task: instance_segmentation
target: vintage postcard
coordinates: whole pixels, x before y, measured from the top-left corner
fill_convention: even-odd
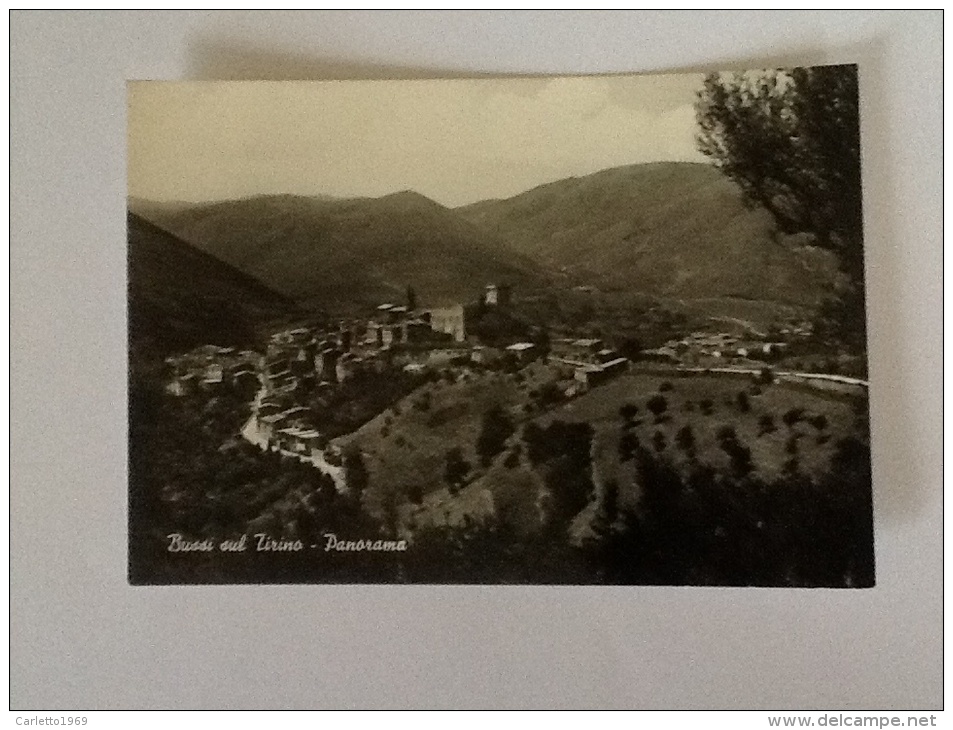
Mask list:
[[[866,587],[875,584],[868,403],[858,77],[855,65],[699,74],[432,81],[129,83],[128,94],[129,580],[136,585],[210,583],[424,583]]]

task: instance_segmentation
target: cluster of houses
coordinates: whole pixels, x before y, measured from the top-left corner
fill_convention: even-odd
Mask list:
[[[596,338],[558,338],[551,343],[549,361],[560,367],[572,369],[577,390],[584,390],[602,383],[626,371],[630,361],[608,346],[603,340]]]
[[[641,354],[644,358],[679,364],[703,364],[712,362],[749,361],[761,361],[775,358],[784,353],[789,346],[787,342],[759,340],[722,333],[693,332],[682,339],[668,341],[661,347],[643,350]]]
[[[185,395],[199,388],[208,389],[236,385],[251,393],[261,389],[255,401],[258,435],[267,442],[286,450],[309,453],[323,440],[309,420],[308,408],[297,405],[313,394],[336,387],[361,373],[382,373],[394,367],[410,371],[481,361],[491,361],[494,356],[484,348],[475,348],[467,340],[465,308],[462,304],[443,307],[419,308],[409,292],[407,304],[381,303],[365,318],[342,319],[330,327],[295,327],[271,334],[264,354],[209,345],[166,359],[172,373],[166,389],[174,395]],[[508,306],[512,298],[509,286],[489,284],[483,293],[482,302],[488,306]],[[520,360],[528,358],[532,343],[522,343],[512,348]]]
[[[166,386],[166,390],[173,395],[184,396],[200,391],[228,387],[239,389],[243,392],[254,391],[258,383],[258,371],[261,365],[261,356],[253,351],[213,345],[203,345],[183,354],[170,356],[165,361],[171,372],[171,376]]]
[[[520,368],[543,355],[538,344],[524,340],[496,348],[468,341],[464,305],[423,309],[415,306],[414,297],[409,296],[407,304],[381,303],[367,317],[340,320],[330,327],[296,327],[272,333],[263,355],[247,350],[207,345],[166,360],[173,372],[167,388],[174,395],[184,395],[194,390],[233,386],[255,396],[253,412],[254,440],[261,445],[307,455],[324,448],[325,440],[313,423],[310,409],[301,404],[325,390],[331,391],[361,373],[381,373],[400,369],[410,372],[473,364],[491,367],[504,362]],[[551,343],[548,361],[575,382],[573,392],[581,392],[626,370],[629,362],[598,339],[561,339]],[[488,307],[509,307],[512,294],[508,286],[490,284],[483,290],[481,305]]]

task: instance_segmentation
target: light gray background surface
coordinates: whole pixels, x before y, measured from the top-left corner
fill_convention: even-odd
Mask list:
[[[13,709],[453,707],[934,709],[941,707],[941,199],[942,17],[940,12],[545,12],[280,12],[15,12],[11,16],[11,274],[12,278],[11,699]],[[690,70],[857,61],[861,69],[878,585],[868,591],[540,587],[130,587],[126,584],[124,86],[125,79],[391,78],[523,73],[563,74]]]

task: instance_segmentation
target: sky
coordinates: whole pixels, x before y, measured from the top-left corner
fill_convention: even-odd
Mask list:
[[[130,82],[128,86],[128,194],[153,200],[210,201],[280,193],[345,197],[375,197],[410,188],[450,208],[484,199],[509,197],[541,184],[621,165],[660,161],[707,161],[695,148],[694,99],[704,77],[698,74],[465,80],[288,82]]]

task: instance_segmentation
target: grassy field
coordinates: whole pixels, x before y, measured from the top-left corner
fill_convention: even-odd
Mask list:
[[[423,498],[422,509],[403,508],[400,513],[406,517],[413,513],[434,512],[434,521],[454,523],[473,510],[479,512],[485,510],[486,498],[480,492],[486,486],[474,484],[488,471],[480,463],[475,447],[485,412],[493,406],[503,407],[515,424],[528,417],[527,408],[533,409],[531,393],[545,383],[552,382],[553,374],[548,366],[535,362],[517,373],[462,371],[452,383],[444,379],[424,385],[367,423],[354,433],[337,441],[342,446],[356,445],[361,449],[370,477],[369,486],[365,493],[365,506],[374,514],[381,514],[386,499],[396,500],[398,504],[411,500],[415,492]],[[458,494],[451,498],[445,476],[448,449],[459,448],[470,469]]]
[[[687,465],[690,456],[677,443],[677,433],[685,427],[691,428],[695,458],[721,472],[728,472],[731,463],[718,435],[726,428],[734,429],[737,442],[750,449],[754,475],[768,481],[778,478],[787,461],[796,456],[800,471],[815,478],[827,471],[836,442],[843,437],[862,433],[857,401],[832,393],[781,383],[756,385],[750,377],[699,374],[681,377],[631,373],[599,387],[537,418],[543,426],[555,420],[590,422],[596,433],[593,448],[594,478],[597,486],[612,478],[620,484],[620,505],[633,507],[639,499],[631,461],[621,460],[619,444],[625,433],[635,437],[641,445],[668,456],[677,465]],[[649,400],[657,395],[665,399],[666,409],[657,417],[648,408]],[[624,404],[632,404],[638,409],[627,427],[619,411]],[[801,409],[800,418],[785,422],[785,414]]]
[[[355,432],[339,440],[339,445],[360,447],[370,478],[363,497],[366,510],[382,519],[391,504],[400,530],[411,532],[424,526],[460,526],[491,514],[523,534],[530,535],[541,526],[541,506],[548,496],[542,472],[528,462],[522,428],[531,421],[544,428],[557,420],[592,425],[592,475],[597,497],[610,479],[619,484],[619,508],[636,509],[640,495],[633,461],[624,456],[624,445],[636,442],[685,469],[694,460],[711,466],[718,473],[729,474],[733,464],[724,444],[728,429],[735,442],[750,451],[752,476],[771,483],[795,462],[800,473],[817,478],[827,473],[837,440],[849,435],[863,435],[864,404],[843,395],[782,383],[755,383],[750,376],[631,372],[573,399],[542,409],[531,395],[556,377],[552,367],[536,362],[517,373],[463,371],[422,386]],[[488,465],[481,464],[476,445],[487,409],[499,405],[509,414],[515,429],[504,448]],[[457,447],[469,468],[461,483],[452,489],[446,479],[447,451]],[[597,498],[573,522],[571,531],[576,538],[585,535]],[[619,410],[626,405],[635,410],[624,419]],[[691,447],[686,446],[685,427],[691,430]],[[658,415],[649,406],[655,400]]]

